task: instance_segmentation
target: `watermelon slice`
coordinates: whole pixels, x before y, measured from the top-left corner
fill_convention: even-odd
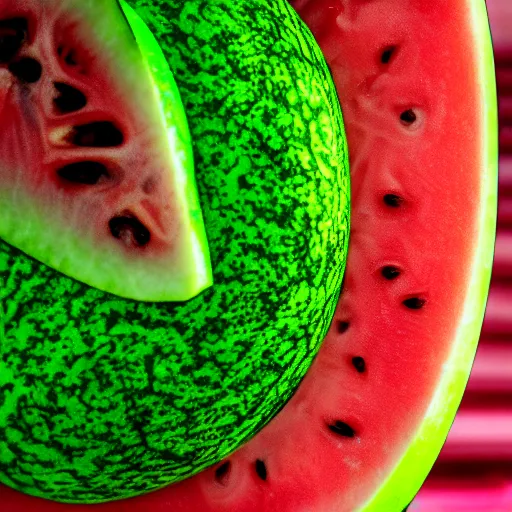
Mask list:
[[[143,301],[181,301],[190,299],[212,284],[212,272],[204,224],[195,182],[191,141],[183,106],[172,74],[149,30],[137,42],[126,23],[115,23],[120,11],[116,2],[99,0],[93,3],[46,0],[42,2],[0,2],[0,104],[2,119],[0,126],[1,171],[0,176],[0,237],[34,258],[79,281],[119,296]],[[94,25],[95,31],[87,30],[87,23]]]
[[[46,502],[5,489],[2,503],[7,512],[21,512],[30,508],[42,511],[69,511],[89,508],[98,512],[230,511],[335,512],[399,512],[412,500],[437,457],[452,422],[470,372],[482,322],[491,271],[496,217],[497,177],[497,120],[493,61],[484,0],[425,1],[421,0],[298,0],[294,5],[320,44],[333,75],[343,107],[351,159],[352,197],[351,239],[344,287],[332,324],[321,349],[296,393],[279,414],[252,440],[218,464],[189,479],[153,493],[133,499],[86,507]]]

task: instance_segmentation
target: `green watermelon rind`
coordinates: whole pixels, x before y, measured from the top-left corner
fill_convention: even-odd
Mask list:
[[[450,354],[444,365],[441,379],[419,429],[398,464],[379,490],[362,508],[362,512],[380,512],[401,511],[411,502],[427,477],[441,450],[450,430],[469,378],[477,347],[483,322],[490,283],[496,233],[497,207],[498,148],[497,98],[492,43],[486,8],[484,0],[467,0],[472,22],[474,42],[473,47],[478,50],[477,67],[482,109],[482,142],[483,146],[481,168],[488,170],[482,176],[481,199],[477,242],[474,247],[474,251],[463,310]]]
[[[180,185],[175,192],[182,195],[178,200],[187,208],[188,217],[183,220],[187,222],[185,229],[191,239],[192,267],[204,273],[199,280],[204,284],[203,288],[213,284],[213,279],[209,249],[194,171],[194,163],[192,147],[192,142],[187,119],[177,84],[160,46],[156,40],[153,34],[131,6],[125,0],[118,0],[125,15],[143,56],[151,71],[151,77],[155,85],[160,102],[162,116],[166,121],[166,126],[169,132],[169,140],[172,146],[172,156],[175,161],[176,182]]]
[[[175,204],[174,226],[167,234],[165,254],[148,252],[145,257],[133,250],[128,255],[110,235],[106,223],[99,225],[90,222],[91,209],[85,208],[87,201],[79,201],[73,210],[55,208],[55,204],[73,203],[64,192],[55,186],[53,179],[26,186],[22,178],[14,191],[10,185],[0,187],[0,210],[8,213],[0,217],[0,235],[3,240],[43,263],[67,276],[93,287],[123,298],[153,302],[185,301],[194,297],[212,285],[213,279],[208,243],[195,181],[191,138],[179,91],[165,57],[148,29],[140,22],[135,25],[149,57],[145,59],[128,25],[115,24],[114,20],[119,16],[119,6],[106,0],[99,0],[95,3],[67,1],[64,12],[70,17],[75,7],[78,19],[82,18],[96,30],[91,32],[91,42],[103,45],[103,63],[113,61],[113,54],[117,57],[108,72],[116,77],[121,76],[123,84],[115,90],[116,101],[140,104],[145,101],[143,112],[157,137],[153,137],[151,151],[161,157],[152,164],[162,166],[161,172],[168,180],[166,191],[174,195],[166,201],[160,198],[155,204],[162,209],[170,203]],[[7,168],[6,174],[24,177],[25,169],[22,162],[28,158],[28,148],[21,146],[20,157],[12,169]],[[98,19],[98,9],[103,9],[103,16]],[[78,151],[75,158],[84,158]]]
[[[183,479],[224,458],[264,427],[288,401],[306,373],[329,328],[339,296],[345,266],[350,224],[350,185],[347,148],[341,109],[325,59],[309,30],[285,0],[269,4],[264,0],[248,0],[236,7],[238,23],[225,0],[130,0],[130,4],[154,33],[177,81],[192,135],[197,180],[216,282],[200,296],[183,303],[144,303],[119,299],[68,278],[0,240],[0,357],[6,371],[0,371],[0,437],[8,440],[5,451],[0,443],[0,482],[28,494],[71,503],[93,503],[135,496]],[[48,414],[49,429],[31,428],[24,416],[33,423]],[[200,4],[208,6],[208,19],[193,10]],[[229,71],[218,76],[217,65]],[[199,76],[196,68],[208,68]],[[221,51],[229,41],[230,51]],[[39,459],[46,468],[40,473]]]

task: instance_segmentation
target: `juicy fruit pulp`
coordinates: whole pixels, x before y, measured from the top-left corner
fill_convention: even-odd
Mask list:
[[[149,61],[144,58],[128,25],[117,21],[120,8],[111,0],[101,0],[93,3],[57,0],[23,2],[23,10],[14,2],[0,3],[0,209],[0,237],[33,257],[71,277],[107,292],[136,300],[169,301],[190,299],[213,282],[204,227],[195,186],[191,142],[180,98],[164,57],[153,52]],[[166,82],[154,71],[162,71],[161,61],[167,66]],[[94,24],[95,30],[88,32],[82,18]]]
[[[236,1],[166,1],[129,3],[155,35],[177,81],[191,130],[197,179],[213,265],[214,286],[187,303],[140,303],[116,298],[76,282],[31,259],[7,244],[1,244],[2,308],[0,430],[0,480],[17,489],[58,500],[81,502],[105,501],[149,491],[192,474],[226,456],[261,429],[284,404],[303,377],[329,327],[339,295],[348,241],[349,209],[348,158],[339,103],[325,60],[306,26],[286,2]],[[96,23],[109,15],[113,2],[105,3],[106,15],[96,2],[94,15],[86,9],[93,2],[47,4],[46,15],[53,17],[55,4],[61,19],[74,21],[76,40],[106,60],[102,71],[131,106],[131,92],[115,64],[118,47],[111,33],[123,21],[120,10],[115,23]],[[18,16],[38,20],[40,2],[13,4]],[[102,53],[104,42],[113,45],[112,53]],[[133,12],[126,8],[127,18],[134,24]],[[29,27],[29,38],[39,38]]]

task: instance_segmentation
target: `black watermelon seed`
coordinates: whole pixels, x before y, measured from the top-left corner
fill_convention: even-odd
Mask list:
[[[363,373],[365,370],[366,366],[364,358],[359,356],[356,356],[352,358],[352,363],[358,373]]]
[[[78,111],[85,107],[87,103],[86,97],[82,92],[71,86],[64,83],[57,82],[53,85],[60,94],[60,95],[53,100],[54,104],[60,113],[65,114]]]
[[[261,460],[260,459],[256,460],[255,465],[256,472],[259,478],[264,481],[267,479],[267,471],[265,463]]]
[[[392,57],[395,52],[396,48],[395,46],[390,46],[383,50],[382,54],[381,55],[381,63],[384,64],[388,64],[390,61]]]
[[[400,271],[397,267],[388,265],[390,266],[384,266],[381,270],[381,274],[385,279],[390,280],[396,279],[401,273]]]
[[[72,138],[72,143],[78,146],[95,147],[112,147],[122,145],[124,138],[122,132],[115,127],[111,122],[101,121],[73,127],[74,132]]]
[[[230,461],[226,461],[218,467],[216,468],[215,473],[215,480],[223,485],[226,485],[229,472],[231,465]]]
[[[399,207],[403,204],[404,200],[403,198],[395,194],[386,194],[383,199],[385,204],[391,207]]]
[[[337,420],[334,424],[328,425],[329,429],[336,434],[346,437],[352,438],[356,435],[355,434],[354,430],[346,423],[342,421]]]
[[[0,20],[0,63],[6,63],[13,59],[21,48],[25,40],[28,29],[28,24],[26,19],[22,18],[11,18],[13,19]]]
[[[91,185],[95,185],[103,177],[108,177],[109,175],[106,166],[98,162],[90,161],[82,161],[63,166],[57,170],[58,176],[67,181],[78,184]]]
[[[42,66],[37,60],[32,58],[26,57],[14,62],[10,64],[8,68],[11,73],[17,78],[27,83],[35,83],[39,81],[42,75]]]
[[[346,332],[348,330],[349,326],[349,322],[345,321],[339,321],[337,325],[337,327],[338,333],[342,334]]]
[[[67,64],[70,66],[75,66],[79,63],[78,62],[76,59],[75,50],[73,49],[71,49],[66,55],[64,60],[66,64]]]
[[[124,215],[120,216],[116,216],[109,221],[109,227],[112,235],[116,238],[124,241],[127,245],[144,246],[148,244],[150,240],[150,232],[136,217],[129,215]]]
[[[400,118],[403,124],[408,126],[412,124],[416,121],[417,117],[413,109],[409,109],[401,113]]]
[[[417,310],[423,308],[427,300],[419,298],[415,297],[416,298],[412,298],[404,300],[403,303],[407,308]]]

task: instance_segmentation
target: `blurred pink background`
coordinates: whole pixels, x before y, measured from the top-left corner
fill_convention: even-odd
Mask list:
[[[491,289],[479,348],[466,393],[444,448],[430,475],[407,512],[512,512],[512,0],[487,0],[496,59],[499,102],[500,146],[498,231]]]

